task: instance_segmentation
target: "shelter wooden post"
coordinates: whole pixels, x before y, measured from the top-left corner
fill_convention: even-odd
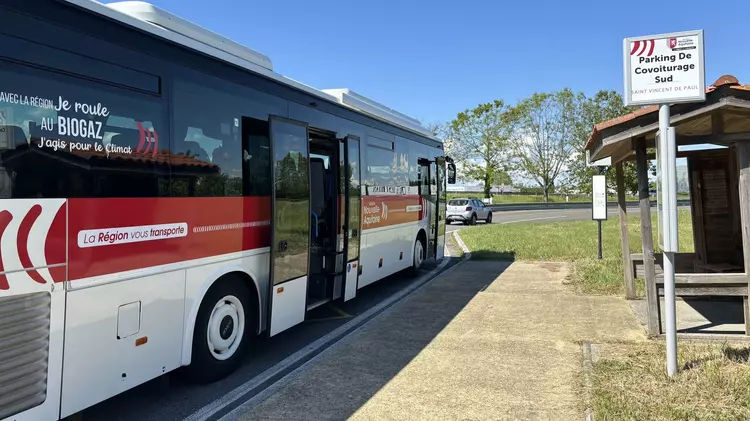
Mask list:
[[[621,238],[621,242],[622,258],[624,270],[624,278],[626,290],[626,299],[636,299],[636,291],[634,282],[633,269],[630,252],[628,230],[628,220],[626,204],[626,198],[624,184],[624,179],[623,162],[618,162],[615,167],[616,173],[616,179],[618,200],[619,218]]]
[[[648,169],[647,152],[645,139],[641,138],[635,142],[638,183],[641,224],[642,248],[643,254],[645,283],[646,289],[646,297],[648,313],[647,322],[649,335],[654,336],[659,335],[661,330],[658,297],[656,287],[656,282],[655,266],[653,250],[653,240],[651,218],[651,208],[649,190]]]
[[[736,146],[737,160],[737,164],[739,172],[739,192],[741,219],[744,262],[744,273],[750,275],[750,140],[738,141]],[[744,315],[746,335],[750,335],[750,318],[748,301],[748,297],[744,296]],[[750,293],[750,276],[748,278],[748,287]]]

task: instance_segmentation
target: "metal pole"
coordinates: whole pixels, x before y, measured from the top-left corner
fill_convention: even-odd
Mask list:
[[[669,142],[670,112],[670,105],[661,105],[659,111],[660,144],[656,147],[662,147],[660,154],[663,164],[662,183],[664,187],[662,191],[667,191],[668,195],[662,193],[663,207],[663,220],[662,234],[664,243],[670,242],[670,230],[668,229],[676,216],[676,209],[671,209],[672,195],[676,195],[675,191],[671,189],[672,183],[676,184],[674,179],[676,175],[675,162],[676,153],[670,150],[675,147],[673,142]],[[667,355],[667,373],[671,378],[677,373],[676,315],[675,302],[675,284],[674,253],[670,251],[663,251],[663,263],[666,335]]]
[[[603,257],[602,248],[602,222],[601,220],[597,220],[598,226],[598,258],[600,261]]]

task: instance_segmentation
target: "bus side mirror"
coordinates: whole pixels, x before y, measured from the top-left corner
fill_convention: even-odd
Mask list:
[[[447,183],[450,184],[455,184],[456,182],[456,168],[455,163],[451,162],[447,164]]]

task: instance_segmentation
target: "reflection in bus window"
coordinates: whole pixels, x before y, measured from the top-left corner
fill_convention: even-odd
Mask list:
[[[169,138],[160,103],[153,98],[118,90],[108,86],[5,63],[0,73],[0,198],[102,197],[154,197],[166,194],[169,178]]]
[[[393,182],[393,175],[397,167],[397,162],[395,152],[371,146],[367,148],[367,167],[365,183],[369,186],[390,186]]]
[[[173,162],[187,158],[196,160],[208,170],[196,179],[184,178],[177,174],[173,175],[172,184],[172,194],[176,196],[222,196],[269,195],[270,191],[268,122],[244,117],[240,114],[246,99],[219,90],[182,81],[176,81],[174,96],[174,139],[172,148]]]

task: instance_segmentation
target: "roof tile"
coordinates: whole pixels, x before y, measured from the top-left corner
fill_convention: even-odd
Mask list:
[[[587,148],[599,138],[601,131],[635,119],[642,116],[658,111],[659,106],[653,105],[644,107],[630,113],[611,120],[601,122],[594,125],[590,136],[586,143],[585,148]],[[746,91],[750,91],[750,85],[746,85],[740,84],[738,79],[731,75],[723,75],[712,84],[706,88],[706,94],[712,92],[721,86],[729,85],[731,89],[736,89]]]

